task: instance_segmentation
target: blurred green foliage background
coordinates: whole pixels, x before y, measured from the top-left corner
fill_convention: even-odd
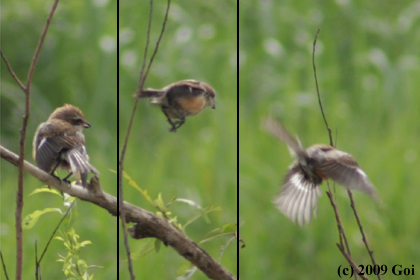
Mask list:
[[[87,148],[92,164],[99,170],[102,187],[106,192],[116,195],[117,176],[108,169],[117,170],[117,1],[108,1],[60,1],[41,51],[32,82],[31,110],[27,134],[25,159],[33,163],[32,155],[32,138],[38,124],[46,120],[52,111],[65,103],[70,103],[82,109],[93,128],[85,130]],[[44,27],[53,2],[47,1],[33,0],[29,1],[2,1],[0,29],[1,33],[1,48],[19,78],[25,83],[29,66],[41,33]],[[116,233],[117,219],[99,207],[79,200],[73,214],[73,226],[80,237],[79,241],[90,240],[94,243],[82,250],[81,257],[89,263],[104,267],[92,270],[97,279],[117,279],[117,252]],[[15,267],[15,226],[14,217],[18,169],[2,159],[0,163],[0,245],[2,253],[5,257],[9,275],[14,275]],[[2,145],[15,152],[19,153],[19,130],[22,125],[22,117],[24,113],[24,95],[13,79],[2,60],[1,65],[0,125]],[[44,247],[61,216],[51,213],[41,218],[35,228],[24,231],[24,279],[32,279],[34,274],[34,243],[38,241],[38,252]],[[23,215],[49,207],[56,207],[64,209],[62,200],[49,194],[27,195],[37,188],[42,187],[42,183],[25,174]],[[60,241],[53,240],[43,262],[42,271],[45,279],[66,279],[61,271],[62,265],[56,261],[58,253],[66,254]],[[65,171],[59,175],[65,176]]]
[[[420,253],[418,246],[420,231],[419,177],[420,89],[420,1],[379,1],[242,1],[240,6],[239,59],[240,83],[240,146],[240,234],[247,244],[246,248],[240,250],[240,278],[245,279],[336,279],[338,266],[348,264],[336,247],[338,233],[333,211],[325,193],[320,197],[317,219],[310,225],[303,228],[293,224],[277,210],[272,202],[280,190],[279,186],[292,160],[285,145],[260,128],[262,118],[270,114],[279,120],[294,134],[298,134],[304,145],[329,142],[317,100],[312,65],[312,45],[317,29],[321,27],[316,56],[318,78],[324,109],[338,148],[353,154],[377,188],[384,204],[379,207],[367,195],[353,192],[362,223],[378,263],[388,265],[387,279],[394,279],[390,269],[395,263],[410,268],[420,266]],[[364,246],[344,188],[337,186],[339,208],[355,262],[364,265],[370,264],[370,259]],[[327,190],[325,182],[321,189]]]
[[[187,227],[187,235],[197,242],[205,238],[210,231],[229,223],[236,223],[237,218],[237,5],[234,1],[172,1],[169,17],[160,47],[144,87],[160,88],[170,83],[184,79],[195,79],[205,81],[216,89],[216,110],[208,108],[196,116],[187,118],[186,123],[175,133],[169,133],[170,126],[159,108],[150,105],[148,100],[140,100],[129,142],[124,164],[126,172],[155,199],[160,193],[166,202],[175,197],[190,199],[205,207],[215,206],[223,209],[209,215],[210,225],[202,217]],[[120,153],[124,142],[129,119],[134,105],[133,93],[137,90],[146,40],[149,6],[149,1],[134,1],[121,0],[119,6],[119,67],[119,127]],[[133,261],[136,276],[140,279],[174,279],[177,275],[177,270],[187,262],[172,249],[162,246],[160,252],[156,253],[153,248],[147,255],[143,252],[153,246],[152,240],[130,240],[132,254],[137,257]],[[150,59],[160,32],[166,9],[166,1],[154,1],[151,35],[148,57]],[[152,211],[156,211],[139,193],[130,187],[125,180],[124,198],[129,202]],[[230,272],[237,273],[237,243],[233,242],[226,250],[221,262]],[[174,204],[170,209],[182,225],[198,211],[185,204]],[[128,269],[122,235],[120,231],[120,279],[128,279]],[[222,238],[203,244],[203,248],[216,259],[221,246],[225,244],[228,238]],[[202,273],[198,272],[192,279],[207,279]]]

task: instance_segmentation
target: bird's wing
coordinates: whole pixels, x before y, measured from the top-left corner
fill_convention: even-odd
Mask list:
[[[370,181],[367,175],[360,167],[357,163],[355,159],[349,154],[339,150],[335,149],[327,152],[325,160],[319,166],[322,173],[336,182],[344,186],[349,189],[352,189],[368,193],[372,196],[376,195],[375,189],[373,185]]]
[[[279,210],[289,219],[293,222],[302,226],[311,222],[312,216],[316,217],[317,211],[318,198],[321,194],[320,187],[304,177],[305,175],[296,161],[290,168],[287,174],[286,174],[281,193],[277,196],[274,202]]]
[[[167,89],[181,87],[189,87],[190,92],[192,92],[194,90],[198,90],[201,92],[206,92],[207,90],[204,83],[196,80],[188,79],[186,80],[182,80],[169,85],[166,87],[165,88]]]
[[[89,163],[89,160],[84,143],[84,136],[82,132],[67,129],[62,127],[56,129],[54,126],[59,124],[51,122],[43,123],[39,130],[38,135],[38,139],[36,142],[36,158],[39,168],[47,172],[50,172],[54,164],[59,157],[61,157],[69,163],[71,172],[76,173],[78,172],[83,173],[91,171],[96,174],[99,172]]]
[[[72,138],[62,135],[55,133],[62,130],[61,126],[60,128],[54,127],[58,124],[51,122],[47,122],[40,125],[38,129],[37,138],[35,142],[36,148],[36,158],[35,158],[39,168],[49,173],[53,167],[53,166],[63,149],[69,149],[76,146],[78,144]]]
[[[60,150],[61,152],[61,147],[57,146],[55,142],[50,140],[50,138],[43,138],[37,147],[36,156],[35,160],[36,160],[38,167],[46,172],[50,172],[53,167],[54,164],[59,156]]]
[[[181,93],[184,97],[188,98],[195,97],[200,95],[204,95],[205,91],[206,93],[206,87],[202,86],[200,82],[194,81],[187,81],[189,82],[181,83],[175,83],[172,87],[168,88],[166,95],[168,99],[173,99],[180,95]]]

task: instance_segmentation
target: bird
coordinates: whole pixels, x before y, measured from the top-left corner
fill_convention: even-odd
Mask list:
[[[325,180],[331,180],[345,187],[350,190],[357,190],[369,194],[374,200],[378,200],[378,196],[374,187],[367,175],[361,168],[352,155],[328,145],[322,144],[315,144],[305,149],[297,138],[293,137],[283,126],[275,121],[271,118],[266,118],[264,125],[267,130],[286,144],[291,154],[297,160],[290,165],[283,182],[280,194],[275,198],[274,202],[277,207],[289,220],[302,226],[311,222],[312,218],[316,216],[318,204],[318,198],[321,194],[320,184]]]
[[[167,119],[171,126],[170,132],[176,132],[185,122],[186,117],[195,115],[201,112],[204,108],[209,107],[215,110],[215,98],[216,92],[211,86],[204,82],[190,79],[175,82],[168,85],[161,89],[145,88],[147,89],[142,90],[138,97],[143,98],[150,98],[151,105],[152,104],[160,106]]]
[[[58,168],[71,172],[62,181],[70,182],[67,179],[72,175],[81,180],[83,188],[87,186],[87,181],[88,173],[99,174],[97,170],[89,161],[89,157],[86,151],[85,140],[83,132],[83,128],[90,128],[91,126],[85,119],[83,112],[78,108],[70,104],[64,104],[64,106],[56,108],[51,114],[47,120],[39,125],[34,135],[33,142],[33,156],[39,168],[55,177],[61,181],[60,178],[54,175],[54,171]]]

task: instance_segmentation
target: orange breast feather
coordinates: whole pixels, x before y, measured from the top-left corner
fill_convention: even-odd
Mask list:
[[[205,103],[205,98],[202,96],[194,96],[196,97],[179,98],[178,101],[180,108],[181,108],[189,115],[193,115],[197,114],[203,110]]]

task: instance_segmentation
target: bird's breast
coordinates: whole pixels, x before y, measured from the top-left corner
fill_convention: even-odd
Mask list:
[[[203,95],[199,95],[201,96],[190,96],[186,97],[178,98],[177,102],[181,110],[184,111],[187,116],[190,115],[195,115],[202,111],[205,106],[205,99]]]

